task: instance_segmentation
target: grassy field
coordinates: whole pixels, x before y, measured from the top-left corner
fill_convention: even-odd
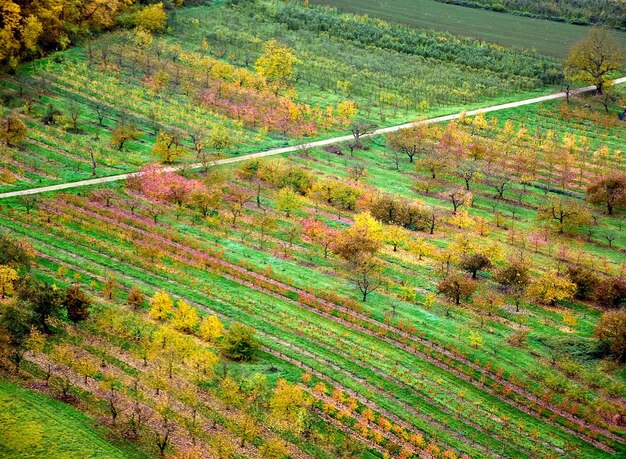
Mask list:
[[[529,184],[512,183],[500,200],[486,181],[472,183],[473,204],[467,208],[470,224],[457,222],[443,190],[462,184],[451,169],[441,172],[432,192],[425,193],[414,185],[417,178],[428,178],[428,172],[403,160],[396,169],[389,158],[390,150],[383,137],[372,139],[367,150],[355,152],[356,159],[315,150],[283,162],[277,159],[263,163],[274,170],[303,168],[315,177],[418,200],[442,213],[435,233],[407,231],[407,243],[395,251],[388,244],[379,254],[384,284],[364,302],[337,256],[325,257],[313,240],[301,234],[304,218],[312,216],[341,231],[352,223],[357,214],[309,195],[288,217],[276,205],[278,187],[272,184],[281,173],[268,174],[261,188],[261,208],[252,202],[256,185],[227,169],[211,172],[206,182],[226,188],[242,187],[251,193],[236,223],[231,223],[232,204],[217,205],[217,216],[202,219],[192,205],[158,202],[163,211],[156,221],[145,212],[156,204],[135,188],[117,187],[109,205],[85,190],[50,197],[28,216],[18,201],[9,201],[0,218],[0,225],[30,242],[39,254],[37,274],[60,283],[81,282],[103,303],[105,279],[115,278],[118,286],[113,304],[97,311],[92,319],[76,330],[67,328],[68,341],[98,360],[105,352],[110,371],[125,388],[152,371],[140,364],[141,349],[124,321],[126,292],[135,284],[150,296],[162,288],[195,306],[201,314],[216,313],[228,326],[237,320],[255,327],[265,348],[257,364],[230,367],[244,378],[258,370],[273,382],[279,377],[303,384],[327,419],[359,440],[374,439],[365,456],[380,457],[379,444],[397,458],[400,450],[448,452],[446,457],[550,458],[555,455],[575,459],[610,458],[625,453],[625,431],[608,421],[605,413],[622,412],[624,371],[587,353],[562,350],[557,364],[549,361],[561,342],[583,350],[602,311],[590,302],[569,301],[548,306],[524,299],[518,313],[507,295],[487,316],[476,301],[455,306],[436,294],[445,248],[463,243],[463,236],[503,254],[497,263],[522,253],[532,261],[534,277],[550,268],[593,258],[601,275],[620,273],[626,260],[623,250],[626,241],[618,216],[611,218],[600,215],[593,236],[542,234],[537,249],[524,242],[537,233],[536,208],[549,196],[566,192],[580,200],[580,187],[590,176],[570,180],[560,190],[559,174],[551,176],[548,158],[536,142],[548,138],[547,129],[571,133],[589,139],[588,147],[573,147],[573,165],[582,160],[589,172],[608,168],[621,141],[619,125],[601,112],[585,108],[582,100],[565,109],[554,103],[502,113],[479,129],[471,122],[459,125],[459,139],[469,135],[474,143],[521,157],[527,152],[538,166]],[[212,402],[202,416],[217,420],[232,435],[242,435],[233,424],[237,414],[219,407],[224,388],[220,371],[208,386]],[[296,449],[317,457],[328,457],[328,451],[315,440],[294,439],[277,430]],[[182,403],[176,409],[180,416],[188,416],[188,402],[175,384],[165,389]],[[526,346],[516,347],[506,341],[520,329],[529,331]],[[350,171],[356,160],[364,163],[368,174],[356,184]],[[423,239],[431,250],[419,259],[408,244]],[[490,274],[480,275],[480,294],[496,290]],[[609,149],[605,156],[591,160],[577,152],[598,150],[604,144]],[[373,411],[377,424],[358,424],[367,408]],[[187,362],[176,363],[176,377],[186,381]],[[510,118],[515,140],[504,137],[506,120]],[[603,239],[606,233],[616,235],[610,248]],[[357,404],[348,409],[345,394],[355,398]],[[260,448],[269,437],[264,433],[253,448]],[[132,212],[125,204],[133,199],[140,201]],[[382,419],[392,420],[394,429],[385,429]],[[481,345],[472,345],[471,336],[480,335]],[[425,442],[407,440],[418,433]],[[41,366],[44,358],[34,358],[32,363]],[[91,388],[75,381],[85,391]]]
[[[314,0],[310,3],[329,5],[336,7],[341,10],[408,24],[423,29],[429,29],[478,38],[484,40],[522,49],[533,49],[540,53],[560,58],[565,57],[573,43],[584,36],[588,29],[582,26],[536,19],[500,13],[486,10],[469,8],[430,0],[401,0],[393,1],[371,0]],[[626,32],[613,32],[619,41],[626,42]]]
[[[148,456],[134,448],[132,444],[116,445],[106,439],[104,429],[95,427],[94,421],[71,406],[42,394],[30,391],[0,379],[0,457],[18,459],[45,457],[53,459],[70,458],[143,458]]]

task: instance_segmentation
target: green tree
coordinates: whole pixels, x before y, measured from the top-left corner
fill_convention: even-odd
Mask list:
[[[250,361],[254,359],[258,350],[260,349],[260,344],[256,336],[256,331],[250,327],[237,322],[231,326],[221,342],[221,349],[224,356],[235,361]]]

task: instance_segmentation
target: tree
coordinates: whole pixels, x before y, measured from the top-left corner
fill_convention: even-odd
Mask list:
[[[302,432],[306,417],[308,414],[308,408],[312,402],[310,398],[300,385],[290,385],[286,380],[281,378],[277,382],[276,387],[272,395],[269,400],[269,418],[271,423],[281,429],[290,430],[298,434]]]
[[[197,310],[186,302],[182,300],[178,300],[177,304],[177,308],[173,316],[171,324],[174,329],[187,333],[192,333],[198,325],[199,321]]]
[[[523,295],[530,281],[529,266],[525,263],[521,261],[514,261],[496,271],[494,278],[506,292],[514,297],[517,312],[519,312],[519,305]]]
[[[479,271],[485,270],[490,268],[492,264],[491,260],[485,255],[481,253],[475,253],[462,256],[460,265],[462,269],[472,274],[472,279],[477,279],[477,275]]]
[[[28,129],[25,123],[17,113],[13,112],[0,121],[0,140],[4,140],[9,147],[15,146],[25,139],[27,135]]]
[[[403,153],[409,158],[409,162],[413,163],[415,155],[427,152],[428,138],[428,124],[415,124],[409,128],[402,129],[394,133],[387,134],[386,139],[390,147]]]
[[[361,139],[365,136],[370,135],[375,132],[378,126],[372,122],[366,121],[356,121],[351,124],[350,129],[354,139],[353,149],[362,149],[363,145]]]
[[[596,86],[598,95],[602,93],[609,74],[622,68],[625,56],[622,46],[606,29],[593,28],[588,31],[587,36],[573,45],[565,62],[565,73],[568,79]]]
[[[138,28],[154,33],[162,33],[165,29],[167,22],[167,14],[164,9],[163,3],[156,3],[145,7],[136,14],[135,21]]]
[[[542,205],[538,208],[537,215],[538,220],[555,229],[562,234],[568,234],[579,228],[582,225],[587,224],[590,220],[590,215],[586,207],[574,200],[561,198],[557,195],[553,195],[548,202]]]
[[[263,47],[263,53],[255,63],[255,70],[269,82],[275,85],[276,92],[292,77],[294,64],[297,62],[297,58],[292,50],[287,46],[273,39],[266,42]]]
[[[224,326],[216,315],[211,315],[204,318],[200,326],[200,334],[205,341],[211,342],[215,342],[224,335]]]
[[[31,332],[32,316],[32,311],[27,303],[23,303],[12,300],[2,306],[0,310],[0,328],[4,329],[8,335],[8,343],[12,351],[9,358],[15,366],[17,371],[27,349],[28,339]]]
[[[337,231],[320,221],[312,217],[309,217],[302,221],[302,233],[309,238],[315,243],[323,248],[324,258],[327,258],[330,249],[336,237]]]
[[[32,249],[24,242],[15,238],[4,232],[0,232],[0,265],[9,266],[19,271],[28,270],[33,256]]]
[[[152,155],[160,159],[164,164],[169,164],[174,162],[184,155],[185,151],[180,144],[180,138],[176,133],[172,132],[160,131],[152,151]]]
[[[111,139],[110,141],[111,145],[118,149],[120,151],[122,150],[126,142],[130,140],[136,140],[140,138],[141,132],[133,125],[129,125],[122,122],[115,128],[111,132]]]
[[[250,361],[254,359],[258,350],[260,349],[260,344],[256,336],[256,331],[252,328],[238,322],[230,326],[221,343],[221,348],[223,355],[232,360],[237,361]]]
[[[19,278],[18,274],[16,270],[8,266],[0,265],[0,299],[5,299],[7,295],[12,295],[14,292],[14,284]]]
[[[68,286],[66,290],[64,304],[67,311],[68,319],[76,325],[79,322],[87,319],[90,315],[89,310],[91,306],[91,300],[77,283],[72,285]]]
[[[613,277],[608,277],[601,280],[596,287],[594,295],[595,299],[599,304],[614,308],[622,307],[626,302],[626,277],[622,276],[617,276]]]
[[[576,285],[566,276],[559,274],[555,269],[551,269],[544,272],[538,277],[530,282],[527,291],[527,295],[543,303],[553,305],[558,301],[564,301],[572,298],[576,290]]]
[[[609,311],[603,314],[600,320],[595,327],[594,336],[607,346],[611,353],[613,353],[618,361],[624,361],[626,357],[626,308],[614,311]]]
[[[145,300],[145,295],[137,285],[134,285],[129,293],[127,300],[128,305],[130,305],[136,312],[142,306]]]
[[[49,324],[48,322],[50,318],[58,317],[63,305],[63,296],[62,292],[56,285],[31,279],[29,278],[19,284],[17,291],[17,297],[22,301],[31,305],[32,309],[34,326],[46,333],[50,332]]]
[[[237,220],[244,210],[246,204],[252,199],[253,195],[247,190],[241,187],[233,186],[228,189],[228,191],[224,197],[224,203],[230,212],[231,214],[231,224],[236,225]]]
[[[457,274],[451,274],[440,281],[437,287],[438,287],[439,292],[443,294],[451,300],[453,300],[456,305],[460,305],[462,299],[469,300],[475,291],[476,289],[476,283],[472,280]]]
[[[296,211],[300,208],[302,204],[302,200],[299,195],[295,193],[291,187],[284,187],[279,190],[276,197],[276,208],[281,211],[285,212],[287,218],[289,218],[292,213]]]
[[[371,254],[364,252],[355,257],[348,262],[348,270],[351,280],[358,288],[362,295],[362,301],[366,302],[368,295],[376,290],[382,285],[383,281],[381,274],[381,266],[379,261]]]
[[[159,320],[163,320],[170,317],[173,311],[174,304],[172,298],[165,290],[161,290],[156,292],[150,301],[150,308],[149,315],[152,319]]]
[[[626,207],[626,174],[617,172],[597,178],[586,190],[588,201],[594,204],[601,204],[606,206],[608,215],[613,215],[614,208],[622,208]]]
[[[589,267],[578,265],[571,265],[567,267],[569,279],[576,285],[575,298],[585,300],[590,299],[593,295],[597,287],[600,280],[594,270]]]

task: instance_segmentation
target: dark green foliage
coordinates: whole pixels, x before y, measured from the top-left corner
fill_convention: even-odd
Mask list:
[[[235,361],[250,361],[254,359],[257,352],[260,348],[260,344],[256,336],[256,331],[250,327],[240,323],[234,323],[230,328],[224,337],[221,344],[221,349],[224,356]]]
[[[601,358],[604,354],[603,345],[594,339],[575,336],[559,336],[539,335],[533,338],[548,349],[555,360],[561,360],[568,357],[577,361],[583,362]]]
[[[3,305],[0,315],[0,328],[4,330],[8,337],[8,343],[11,349],[9,357],[18,369],[26,349],[26,342],[30,334],[33,317],[32,309],[28,303],[13,301]]]
[[[21,282],[17,290],[17,296],[19,300],[30,305],[32,312],[33,325],[40,330],[47,333],[50,332],[48,321],[51,317],[57,317],[62,309],[63,299],[62,291],[56,287],[46,282],[42,282],[29,278]]]

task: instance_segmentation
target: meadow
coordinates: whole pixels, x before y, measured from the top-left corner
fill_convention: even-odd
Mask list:
[[[420,28],[446,32],[476,38],[514,48],[535,50],[542,54],[562,58],[566,56],[572,44],[580,39],[588,32],[584,26],[514,15],[493,11],[456,5],[451,2],[441,2],[433,0],[368,1],[348,0],[314,0],[310,3],[333,6],[342,11],[367,15]],[[614,31],[615,36],[622,42],[626,41],[626,32]]]
[[[135,449],[131,443],[116,445],[110,442],[102,428],[96,427],[94,421],[67,404],[44,395],[27,390],[3,380],[0,384],[0,398],[2,408],[0,412],[0,457],[37,457],[62,458],[73,457],[96,458],[104,457],[117,458],[142,458],[147,457],[142,451]]]
[[[519,257],[530,264],[534,281],[574,266],[590,267],[601,277],[623,275],[625,241],[619,215],[606,218],[599,208],[589,234],[583,225],[562,235],[549,219],[538,229],[537,216],[542,203],[563,193],[580,201],[582,186],[614,164],[624,167],[616,151],[622,140],[616,120],[578,102],[568,106],[555,103],[466,120],[432,132],[432,142],[463,143],[485,174],[470,181],[472,197],[453,212],[449,190],[466,187],[456,170],[463,159],[439,159],[435,179],[431,179],[433,163],[426,157],[396,159],[384,136],[353,152],[304,151],[290,158],[243,165],[236,173],[230,169],[210,170],[207,176],[182,178],[152,173],[111,190],[86,190],[46,197],[28,214],[20,201],[9,201],[0,217],[1,225],[30,243],[37,253],[37,275],[63,285],[79,282],[102,304],[80,328],[64,327],[61,342],[70,342],[76,353],[107,361],[104,379],[114,378],[122,407],[160,391],[167,393],[176,435],[169,448],[184,449],[184,435],[197,437],[197,448],[212,448],[207,432],[198,432],[188,418],[198,407],[183,388],[199,384],[202,388],[201,419],[242,440],[239,454],[249,457],[267,454],[266,446],[276,434],[290,452],[278,457],[328,457],[346,434],[363,443],[367,456],[420,457],[533,457],[610,458],[625,452],[624,430],[612,422],[614,413],[623,413],[624,370],[598,358],[590,339],[601,312],[592,302],[572,299],[545,304],[526,295],[522,300],[495,288],[495,269]],[[148,351],[152,339],[144,327],[164,327],[172,318],[153,319],[146,312],[130,312],[125,304],[133,286],[150,298],[163,290],[198,309],[200,316],[215,314],[228,328],[237,321],[256,328],[263,347],[256,364],[221,363],[194,384],[194,357],[169,364],[175,375],[150,381],[168,354],[158,357]],[[436,227],[393,230],[393,221],[383,219],[385,243],[376,254],[379,284],[363,303],[359,284],[334,248],[324,254],[324,228],[343,235],[368,210],[377,215],[377,202],[388,193],[420,202],[419,212],[436,215]],[[245,404],[247,382],[263,374],[272,386],[281,377],[310,394],[316,435],[295,436],[282,428],[242,430],[238,416],[257,416],[261,425],[274,426]],[[438,280],[445,270],[456,270],[464,253],[487,253],[496,267],[478,274],[478,292],[458,306],[439,293]],[[104,376],[66,362],[52,345],[41,356],[29,353],[27,370],[36,376],[51,358],[61,362],[53,370],[71,381],[71,388],[108,400],[91,378],[102,380]],[[223,197],[206,208],[188,193],[202,188]],[[500,197],[492,178],[507,170],[510,178]],[[556,150],[567,156],[554,168],[549,152]],[[181,182],[189,191],[172,194],[168,187]],[[239,382],[235,396],[230,391],[231,378]],[[559,113],[559,126],[545,123]],[[184,334],[194,342],[194,327]],[[515,169],[515,164],[527,164],[528,170]]]

